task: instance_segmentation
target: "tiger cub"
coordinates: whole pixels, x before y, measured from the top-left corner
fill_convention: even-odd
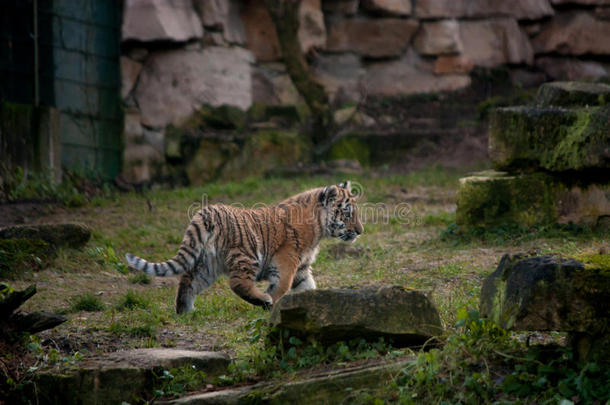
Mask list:
[[[252,304],[269,308],[290,290],[301,291],[317,288],[310,269],[319,249],[320,240],[325,237],[336,237],[348,242],[354,241],[363,231],[350,182],[308,190],[285,200],[277,205],[254,209],[244,209],[219,204],[205,206],[195,214],[185,233],[183,240],[176,256],[166,262],[152,263],[131,254],[126,255],[128,266],[152,275],[163,276],[182,274],[176,300],[176,313],[186,313],[192,310],[196,295],[208,287],[222,274],[228,275],[230,288],[241,298]],[[270,281],[265,293],[258,289],[255,283],[262,280]]]

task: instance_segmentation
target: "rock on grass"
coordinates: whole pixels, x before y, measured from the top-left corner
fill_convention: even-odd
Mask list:
[[[421,291],[408,290],[400,286],[382,285],[372,285],[358,288],[344,289],[313,290],[286,295],[274,306],[270,319],[271,326],[277,331],[287,330],[292,336],[311,337],[324,343],[333,343],[338,341],[362,338],[375,339],[382,337],[397,346],[406,346],[421,345],[429,339],[442,333],[441,321],[437,309]]]

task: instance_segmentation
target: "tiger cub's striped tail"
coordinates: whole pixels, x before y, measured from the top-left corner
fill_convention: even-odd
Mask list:
[[[193,221],[187,228],[185,235],[177,254],[171,259],[165,262],[151,263],[135,255],[128,253],[126,255],[127,264],[132,268],[142,271],[149,275],[163,277],[183,273],[194,268],[195,264],[200,256],[203,249],[200,226]]]

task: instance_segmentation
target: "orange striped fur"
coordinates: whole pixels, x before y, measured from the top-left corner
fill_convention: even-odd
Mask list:
[[[193,309],[193,302],[197,294],[207,288],[222,274],[228,275],[230,288],[240,297],[252,304],[269,308],[290,290],[298,291],[316,288],[311,268],[317,254],[320,241],[325,237],[336,237],[346,241],[353,241],[363,230],[349,182],[309,190],[289,198],[276,205],[255,209],[244,209],[219,204],[206,206],[196,213],[186,230],[183,240],[176,256],[166,262],[152,263],[131,254],[125,255],[129,266],[152,275],[163,276],[182,274],[176,301],[177,313],[186,313]],[[258,289],[256,281],[269,280],[269,286],[265,292]]]

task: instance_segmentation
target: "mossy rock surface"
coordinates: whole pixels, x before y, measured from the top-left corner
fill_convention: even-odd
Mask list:
[[[244,111],[234,106],[224,105],[215,108],[211,107],[202,107],[198,114],[200,115],[200,125],[215,129],[242,130],[245,125],[247,115]]]
[[[578,337],[578,343],[597,347],[577,348],[580,352],[593,353],[606,350],[606,343],[610,337],[610,271],[606,268],[585,265],[580,261],[553,256],[527,257],[523,255],[510,255],[506,254],[501,260],[496,270],[485,279],[481,293],[480,311],[483,316],[489,318],[502,327],[511,330],[534,331],[562,331]]]
[[[360,390],[365,390],[369,393],[383,392],[392,381],[394,376],[411,364],[414,360],[400,360],[398,361],[389,361],[385,364],[372,366],[365,366],[348,369],[326,371],[321,375],[306,378],[301,380],[271,383],[260,383],[256,385],[247,387],[240,387],[213,392],[188,396],[167,402],[172,405],[233,404],[308,404],[322,404],[357,403],[358,397],[350,397],[351,392],[356,393]]]
[[[327,344],[343,340],[362,338],[375,340],[381,337],[397,346],[420,345],[433,336],[437,336],[443,332],[437,309],[422,292],[406,289],[400,286],[380,285],[371,285],[350,289],[342,289],[314,290],[286,295],[274,306],[270,319],[270,324],[277,331],[289,331],[290,335],[306,338],[310,337]]]
[[[297,106],[291,105],[271,105],[256,103],[249,108],[247,115],[250,121],[255,122],[272,122],[282,127],[287,128],[296,127],[302,119],[301,114]]]
[[[521,224],[529,226],[556,222],[558,216],[557,204],[555,198],[557,186],[549,176],[541,173],[529,175],[509,175],[505,172],[485,171],[460,179],[457,200],[456,223],[461,226],[470,227],[510,224]]]
[[[491,116],[489,131],[489,155],[496,169],[501,170],[527,169],[532,170],[542,169],[554,172],[593,170],[597,171],[610,169],[610,105],[606,106],[572,109],[560,107],[510,107],[496,109]]]
[[[328,161],[348,159],[349,160],[356,160],[363,166],[369,166],[371,163],[371,153],[369,144],[365,140],[355,136],[350,136],[348,135],[340,139],[331,146],[325,158]]]
[[[535,103],[540,106],[602,106],[610,103],[610,85],[600,83],[578,82],[554,82],[541,85],[536,96]]]
[[[44,373],[37,375],[35,379],[37,395],[41,403],[66,405],[75,404],[120,404],[124,401],[130,403],[136,398],[152,397],[157,376],[163,375],[163,370],[186,366],[190,366],[203,371],[208,375],[219,375],[226,372],[230,359],[226,354],[215,352],[205,352],[160,348],[138,349],[113,353],[88,360],[77,369],[62,374]]]
[[[185,171],[190,184],[193,185],[203,185],[220,177],[225,166],[233,159],[237,158],[240,153],[240,146],[232,140],[214,139],[201,139],[194,154],[190,156],[185,166]]]
[[[240,151],[233,156],[223,165],[219,174],[220,178],[227,180],[237,180],[252,176],[261,176],[275,168],[292,164],[301,161],[306,161],[309,157],[310,145],[298,132],[286,130],[261,130],[248,135]]]
[[[60,223],[56,224],[24,225],[18,225],[2,228],[0,230],[0,239],[7,239],[14,238],[34,240],[42,240],[55,248],[62,247],[66,247],[78,249],[84,246],[89,240],[91,236],[91,231],[86,225],[78,223]]]
[[[610,215],[610,184],[601,185],[577,186],[564,183],[557,178],[544,173],[538,173],[511,175],[505,172],[492,171],[477,172],[471,176],[460,179],[457,197],[456,223],[465,228],[519,224],[527,227],[557,223],[567,223],[584,224],[596,227],[603,218]]]

